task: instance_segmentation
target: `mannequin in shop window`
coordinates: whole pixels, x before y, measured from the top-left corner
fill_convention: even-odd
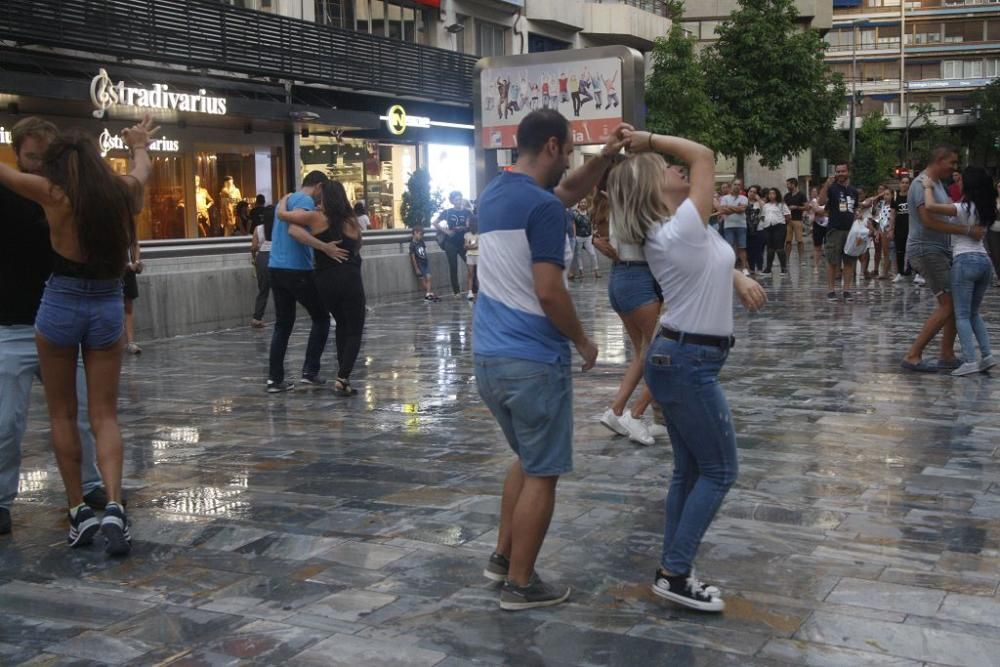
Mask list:
[[[214,201],[206,188],[202,186],[200,176],[195,175],[196,204],[198,224],[200,237],[208,237],[210,234],[210,207],[214,206]]]
[[[232,176],[226,176],[223,181],[223,186],[220,192],[220,220],[224,236],[232,236],[236,228],[236,221],[235,208],[236,204],[242,200],[242,196],[238,187],[234,184]]]

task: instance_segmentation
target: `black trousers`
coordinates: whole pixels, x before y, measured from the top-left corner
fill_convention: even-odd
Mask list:
[[[334,267],[323,268],[315,273],[317,287],[324,306],[336,322],[335,337],[339,367],[338,379],[349,380],[361,348],[366,314],[366,298],[359,264],[345,263]]]
[[[449,274],[452,290],[454,294],[458,294],[461,290],[458,278],[458,257],[461,257],[463,262],[467,262],[466,255],[466,251],[464,247],[464,237],[457,241],[453,240],[456,237],[450,237],[443,243],[443,248],[446,254],[449,266]]]
[[[270,251],[263,251],[258,253],[255,259],[256,273],[258,292],[255,301],[255,305],[253,313],[253,319],[258,320],[262,320],[266,309],[267,302],[270,292],[270,274],[268,266]]]
[[[897,218],[894,229],[894,239],[897,264],[897,271],[903,275],[909,276],[912,272],[910,267],[906,260],[906,248],[909,231],[909,225],[908,220],[902,222]]]
[[[270,349],[269,366],[269,379],[275,382],[284,381],[284,362],[289,340],[296,318],[296,304],[302,304],[309,314],[312,321],[302,373],[306,377],[314,377],[319,373],[322,355],[328,339],[330,326],[328,311],[324,308],[314,281],[312,271],[277,269],[273,268],[269,271],[275,310],[275,322]]]

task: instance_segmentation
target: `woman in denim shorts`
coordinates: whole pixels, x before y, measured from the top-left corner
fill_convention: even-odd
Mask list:
[[[129,524],[123,508],[121,487],[123,447],[116,414],[122,350],[124,313],[122,283],[128,251],[135,234],[133,217],[141,206],[143,187],[152,170],[146,147],[157,130],[148,114],[143,122],[123,132],[124,140],[134,154],[134,169],[126,176],[117,176],[104,161],[94,140],[79,131],[61,134],[48,146],[39,174],[22,173],[0,164],[0,183],[43,206],[49,225],[54,255],[52,276],[47,281],[35,324],[41,372],[51,420],[53,446],[69,502],[69,544],[75,547],[90,544],[99,529],[105,534],[107,554],[118,557],[129,553],[131,543]],[[77,426],[76,367],[81,347],[89,395],[89,419],[96,439],[97,461],[109,500],[101,523],[83,500],[80,470],[80,438]]]
[[[714,152],[686,139],[633,132],[628,136],[631,151],[653,151],[675,155],[690,167],[690,182],[683,168],[668,165],[659,155],[643,152],[615,170],[622,175],[620,201],[627,202],[645,238],[645,257],[663,292],[668,310],[661,320],[661,330],[650,346],[645,361],[645,381],[665,414],[674,456],[674,469],[668,493],[662,557],[651,588],[654,595],[700,611],[719,612],[725,607],[719,589],[701,583],[695,575],[693,562],[702,539],[738,473],[735,432],[731,413],[719,382],[719,374],[733,344],[732,296],[734,284],[748,308],[761,308],[767,299],[759,284],[734,269],[735,252],[707,223],[713,209]],[[653,213],[666,208],[670,218],[660,223]],[[609,191],[612,201],[618,200],[613,181]]]

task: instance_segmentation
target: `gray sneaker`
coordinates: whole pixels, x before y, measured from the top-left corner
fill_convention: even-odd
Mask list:
[[[993,356],[994,355],[989,355],[981,360],[978,365],[981,372],[985,371],[997,365],[997,362]]]
[[[495,582],[505,582],[509,571],[509,558],[494,552],[490,557],[488,562],[482,574],[487,578]]]
[[[535,572],[527,586],[518,586],[509,581],[505,582],[501,589],[500,604],[501,609],[512,611],[557,605],[565,601],[569,598],[571,591],[570,587],[561,587],[557,588],[543,582]]]

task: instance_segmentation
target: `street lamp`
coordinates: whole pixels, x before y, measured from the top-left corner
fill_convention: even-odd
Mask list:
[[[866,19],[856,19],[850,22],[852,33],[852,59],[851,82],[851,94],[849,126],[850,159],[852,165],[854,164],[856,145],[856,114],[857,92],[857,26],[867,23]]]

